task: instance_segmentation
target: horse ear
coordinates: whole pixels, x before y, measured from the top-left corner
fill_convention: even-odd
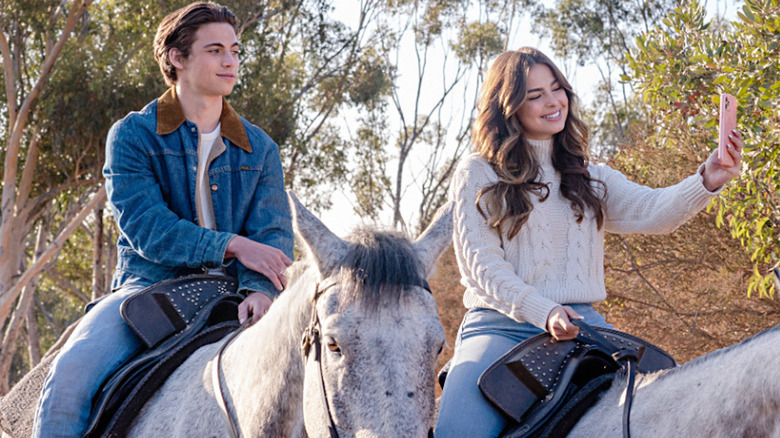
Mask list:
[[[450,201],[440,207],[436,213],[430,224],[412,244],[425,271],[426,278],[432,274],[436,261],[443,250],[449,246],[452,241],[453,223],[453,203]]]
[[[329,273],[344,256],[348,248],[348,244],[333,233],[313,214],[301,203],[292,191],[287,192],[293,215],[293,226],[295,231],[307,246],[314,259],[321,274],[325,277]]]

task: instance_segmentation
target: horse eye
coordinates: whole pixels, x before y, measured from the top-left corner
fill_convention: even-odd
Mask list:
[[[335,353],[340,353],[341,351],[339,346],[337,342],[334,341],[336,340],[330,340],[327,344],[327,348],[331,351]]]

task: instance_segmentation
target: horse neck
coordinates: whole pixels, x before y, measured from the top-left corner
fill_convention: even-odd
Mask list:
[[[637,388],[631,413],[631,428],[643,436],[701,436],[722,437],[745,436],[773,436],[780,428],[780,368],[773,365],[777,363],[776,346],[780,339],[780,328],[775,328],[750,340],[707,355],[674,369],[643,377]],[[609,393],[582,419],[596,428],[608,423],[613,424],[613,431],[618,434],[622,407],[621,398],[625,383],[616,381]],[[572,436],[595,436],[596,429]]]
[[[265,316],[235,339],[226,351],[223,363],[226,381],[242,427],[265,431],[267,436],[290,436],[292,427],[301,414],[303,375],[303,360],[300,346],[301,336],[310,316],[312,304],[309,298],[315,285],[313,269],[309,269],[299,275],[294,275],[295,280],[275,301]]]

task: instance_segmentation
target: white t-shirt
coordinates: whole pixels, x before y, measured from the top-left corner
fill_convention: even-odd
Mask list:
[[[220,132],[221,124],[218,124],[216,128],[211,132],[207,133],[201,133],[200,146],[198,153],[198,160],[197,175],[198,181],[201,181],[197,195],[200,199],[200,203],[202,207],[203,220],[202,227],[210,229],[215,229],[215,220],[213,212],[213,207],[211,207],[209,193],[210,187],[206,173],[207,171],[206,165],[213,146],[220,137]]]

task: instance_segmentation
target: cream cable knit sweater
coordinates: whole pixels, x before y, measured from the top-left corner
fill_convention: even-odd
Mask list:
[[[715,194],[703,187],[702,166],[697,173],[670,187],[654,189],[631,182],[621,173],[605,165],[588,165],[591,177],[605,182],[607,189],[604,227],[598,230],[593,214],[589,214],[578,224],[569,200],[559,194],[560,174],[553,169],[551,158],[552,141],[529,141],[540,163],[540,180],[549,184],[550,196],[543,202],[536,201],[528,220],[513,239],[498,234],[477,211],[475,202],[480,189],[498,181],[498,177],[485,159],[475,154],[465,157],[456,170],[451,197],[455,200],[454,235],[455,251],[465,290],[463,301],[467,308],[485,307],[495,309],[519,322],[526,321],[544,330],[549,312],[559,304],[596,302],[606,298],[603,263],[604,232],[657,234],[670,233],[706,206]]]

